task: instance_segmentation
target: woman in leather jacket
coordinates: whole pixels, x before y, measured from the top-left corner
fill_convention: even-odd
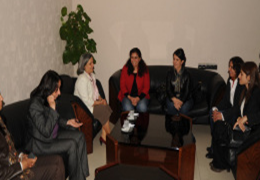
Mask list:
[[[191,97],[191,78],[189,73],[186,69],[185,67],[186,59],[185,54],[182,48],[178,48],[173,54],[173,68],[170,69],[167,75],[166,80],[166,87],[167,97],[166,101],[167,111],[168,114],[175,115],[179,113],[185,114],[186,115],[193,106],[194,103],[192,98]]]

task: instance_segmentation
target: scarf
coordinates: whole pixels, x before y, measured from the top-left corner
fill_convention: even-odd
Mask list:
[[[181,78],[182,74],[184,70],[184,68],[181,68],[180,72],[179,70],[179,74],[174,68],[174,73],[176,78],[174,83],[175,85],[175,89],[174,90],[176,94],[176,97],[179,98],[180,97],[181,85],[180,86]]]
[[[93,96],[93,100],[95,101],[99,99],[99,93],[96,83],[96,79],[95,79],[93,74],[92,73],[90,74],[86,73],[88,78],[89,78],[92,83],[93,93],[94,91]]]
[[[18,158],[19,160],[18,154],[15,148],[13,141],[11,137],[11,135],[7,129],[7,128],[2,119],[0,115],[0,125],[3,130],[5,134],[5,138],[9,148],[9,157],[8,155],[9,165],[11,165],[16,163],[20,163],[19,162]],[[25,170],[24,170],[20,176],[19,175],[20,179],[25,180],[29,180],[32,176],[33,178],[33,172],[29,169]]]

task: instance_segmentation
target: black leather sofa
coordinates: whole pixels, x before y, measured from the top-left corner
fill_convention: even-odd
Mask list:
[[[61,117],[68,119],[77,117],[74,110],[72,104],[77,104],[77,107],[82,109],[86,115],[91,118],[90,119],[92,125],[88,127],[85,130],[92,133],[89,139],[85,140],[87,141],[88,153],[91,153],[93,150],[93,140],[96,135],[100,130],[102,126],[91,114],[88,109],[82,101],[77,97],[73,95],[76,78],[72,78],[67,75],[61,75],[62,82],[61,91],[61,95],[58,99],[57,104],[57,110]],[[1,112],[1,116],[3,117],[5,124],[6,122],[7,127],[11,134],[15,143],[15,147],[23,151],[26,143],[27,127],[27,115],[30,98],[9,104],[4,106]],[[105,98],[104,92],[101,84],[97,79],[97,85],[99,89],[101,96]],[[79,120],[84,121],[84,118]]]
[[[226,85],[223,79],[218,73],[210,71],[193,68],[187,67],[187,69],[191,74],[195,95],[195,104],[191,111],[187,114],[193,119],[193,123],[200,124],[209,124],[209,112],[210,108],[218,103],[221,99],[223,95]],[[152,66],[148,66],[150,75],[150,100],[148,108],[148,112],[156,114],[165,114],[166,108],[158,100],[156,93],[158,89],[166,80],[166,76],[168,71],[172,66],[164,66],[154,65]],[[110,77],[109,82],[109,103],[113,111],[113,113],[110,120],[113,122],[116,122],[121,112],[121,105],[117,97],[118,93],[120,89],[120,80],[121,70],[118,70]]]

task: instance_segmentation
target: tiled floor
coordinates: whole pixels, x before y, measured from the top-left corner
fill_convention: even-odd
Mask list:
[[[210,130],[209,126],[201,125],[194,125],[193,128],[193,132],[196,138],[196,150],[195,171],[194,180],[234,180],[234,178],[231,172],[230,173],[226,172],[216,173],[212,171],[211,171],[209,166],[210,160],[206,158],[205,157],[206,151],[206,147],[209,145],[210,141]],[[106,160],[106,148],[104,145],[100,146],[99,141],[99,133],[94,140],[94,149],[93,153],[88,156],[89,165],[90,171],[90,176],[86,179],[90,180],[94,180],[95,175],[94,170],[95,172],[95,168],[105,165]]]

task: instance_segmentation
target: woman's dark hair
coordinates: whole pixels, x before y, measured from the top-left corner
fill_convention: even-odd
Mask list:
[[[52,70],[50,70],[46,72],[42,78],[39,85],[31,92],[31,98],[36,96],[40,96],[45,101],[44,104],[48,103],[47,102],[47,97],[53,93],[58,87],[58,82],[62,80],[61,79],[59,75],[54,71]]]
[[[242,65],[241,70],[248,76],[250,76],[250,81],[248,85],[248,89],[246,89],[242,92],[241,101],[240,99],[240,104],[242,103],[244,96],[246,99],[245,103],[247,103],[251,95],[254,88],[259,88],[260,83],[259,72],[257,66],[255,62],[247,62]]]
[[[184,64],[183,62],[182,67],[185,67],[186,59],[186,57],[183,49],[181,48],[178,49],[172,54],[175,55],[182,60],[184,60]]]
[[[229,63],[232,62],[233,64],[233,69],[235,70],[236,74],[236,79],[240,73],[241,67],[244,63],[243,59],[241,57],[237,56],[234,57],[232,57],[229,62]]]
[[[146,64],[142,58],[141,52],[138,48],[135,48],[131,49],[131,50],[129,54],[129,58],[125,65],[126,66],[128,67],[128,75],[132,74],[134,70],[134,68],[131,62],[131,55],[134,53],[136,53],[141,60],[139,61],[138,68],[138,76],[142,77],[144,73],[148,72],[147,71],[147,67]]]

